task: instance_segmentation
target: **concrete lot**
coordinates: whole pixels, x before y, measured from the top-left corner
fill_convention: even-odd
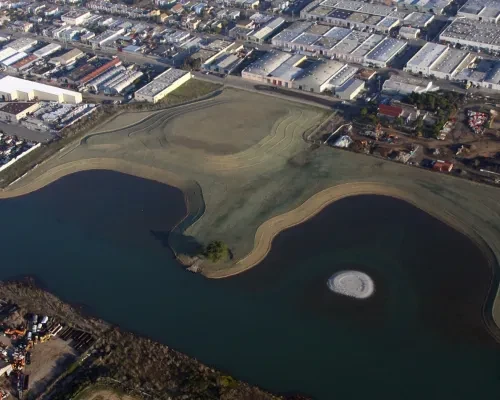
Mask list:
[[[75,350],[65,341],[59,338],[55,338],[44,343],[37,344],[31,351],[31,364],[25,366],[25,374],[30,375],[30,383],[29,392],[33,395],[42,392],[50,382],[63,372],[71,363],[75,361],[77,354]]]
[[[50,141],[54,137],[52,133],[48,132],[44,132],[34,131],[26,128],[20,125],[14,124],[8,124],[0,121],[0,130],[9,135],[15,135],[21,138],[32,141],[40,142],[42,143]]]

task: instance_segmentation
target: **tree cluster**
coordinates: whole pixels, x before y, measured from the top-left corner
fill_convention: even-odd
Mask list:
[[[204,250],[204,254],[209,260],[213,262],[217,262],[228,258],[229,254],[229,250],[227,245],[221,241],[216,240],[209,243]]]

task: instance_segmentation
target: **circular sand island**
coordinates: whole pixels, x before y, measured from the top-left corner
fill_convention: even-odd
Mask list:
[[[373,281],[367,274],[353,270],[341,271],[334,274],[328,279],[327,284],[329,289],[335,293],[359,299],[365,299],[371,296],[375,290],[375,286]]]

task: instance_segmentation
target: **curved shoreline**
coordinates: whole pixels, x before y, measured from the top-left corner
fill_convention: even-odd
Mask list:
[[[475,243],[487,259],[489,265],[492,270],[492,276],[482,312],[485,325],[492,336],[500,343],[500,320],[496,321],[495,316],[500,300],[500,290],[497,258],[489,246],[477,231],[465,224],[457,217],[446,211],[439,213],[426,201],[396,187],[376,182],[355,182],[336,185],[318,192],[294,209],[271,218],[260,225],[255,233],[253,249],[244,257],[224,270],[202,272],[204,276],[211,279],[227,278],[242,273],[259,264],[271,251],[273,239],[281,232],[305,222],[319,213],[326,207],[337,201],[348,197],[360,195],[379,195],[392,197],[407,202],[462,233]],[[192,216],[191,221],[182,231],[200,218],[205,211],[202,190],[197,182],[183,179],[177,175],[162,169],[114,158],[94,158],[62,164],[47,171],[34,181],[30,181],[23,185],[11,189],[7,188],[0,191],[0,199],[5,199],[25,195],[40,189],[66,176],[77,172],[93,170],[109,170],[159,182],[175,187],[183,192],[187,210],[186,214],[171,231],[178,229]],[[170,245],[171,249],[177,257],[175,249]]]

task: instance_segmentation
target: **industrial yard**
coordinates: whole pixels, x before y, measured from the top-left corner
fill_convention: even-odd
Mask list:
[[[1,304],[0,327],[6,336],[0,336],[0,346],[7,349],[2,355],[10,360],[0,370],[0,394],[9,393],[6,398],[18,399],[91,400],[137,400],[145,398],[170,399],[175,395],[186,398],[240,400],[244,398],[267,400],[284,400],[279,396],[274,396],[206,366],[174,350],[155,342],[118,329],[102,321],[81,315],[78,311],[51,294],[36,287],[30,279],[20,282],[1,282]],[[34,324],[34,310],[46,312],[49,316],[36,317],[41,327],[41,332],[52,332],[30,343],[26,336],[29,328]],[[7,325],[17,325],[18,329],[7,328]],[[229,387],[223,383],[228,381],[232,383]],[[123,381],[125,374],[129,379]],[[189,381],[183,378],[189,375]]]

